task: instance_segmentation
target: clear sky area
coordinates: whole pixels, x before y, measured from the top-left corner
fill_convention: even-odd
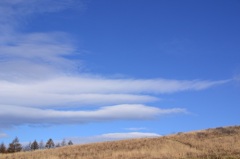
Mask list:
[[[21,142],[40,141],[45,141],[51,138],[55,141],[70,139],[75,143],[82,143],[131,138],[136,137],[152,137],[182,132],[225,126],[240,125],[240,0],[120,0],[0,0],[0,142],[9,143],[17,136]]]

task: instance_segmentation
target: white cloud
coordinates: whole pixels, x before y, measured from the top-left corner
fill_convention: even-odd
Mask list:
[[[0,34],[5,35],[10,34],[8,33],[15,32],[20,27],[21,27],[22,22],[26,23],[26,19],[30,17],[34,17],[34,15],[39,14],[57,12],[67,9],[71,9],[84,10],[84,4],[82,0],[59,0],[55,1],[49,0],[1,0],[0,3]]]
[[[7,105],[0,105],[0,127],[12,126],[26,124],[76,124],[92,122],[96,122],[118,120],[146,120],[155,118],[157,116],[172,114],[179,113],[186,113],[186,110],[178,108],[172,109],[159,109],[159,108],[142,105],[132,104],[126,104],[124,105],[118,105],[103,107],[99,109],[91,110],[73,110],[75,111],[68,110],[64,110],[42,109],[24,107]]]
[[[26,16],[31,16],[34,14],[38,13],[42,13],[57,12],[65,9],[72,8],[70,9],[74,8],[79,7],[77,8],[83,7],[83,4],[81,0],[60,0],[56,1],[44,0],[1,0],[0,3],[0,14],[2,15],[0,19],[1,20],[7,22],[11,21],[13,19],[18,20],[22,19],[20,18]]]
[[[76,144],[92,143],[108,141],[112,141],[128,139],[141,138],[147,138],[160,137],[161,135],[155,133],[145,132],[147,133],[141,132],[129,132],[127,133],[109,133],[95,136],[87,137],[77,137],[67,138],[67,140],[71,140]]]
[[[27,80],[27,82],[20,81],[12,81],[0,80],[0,85],[1,89],[0,92],[1,104],[12,105],[18,105],[36,107],[76,107],[90,105],[97,105],[97,106],[109,104],[141,103],[153,102],[158,100],[158,97],[146,94],[159,93],[172,93],[187,90],[198,90],[224,83],[225,81],[215,81],[211,82],[203,81],[181,81],[173,80],[153,79],[149,80],[133,79],[111,79],[101,78],[85,77],[63,76],[60,77],[42,80]]]
[[[210,87],[228,82],[228,80],[216,81],[204,81],[198,80],[186,81],[188,80],[182,81],[178,80],[158,79],[114,79],[86,77],[64,77],[47,81],[40,84],[43,88],[47,85],[51,87],[51,86],[55,88],[54,90],[58,92],[72,92],[73,88],[75,88],[75,92],[81,92],[85,93],[94,92],[108,93],[112,92],[121,93],[173,93],[181,91],[194,90],[201,90],[206,89]],[[55,87],[60,85],[63,87]]]
[[[54,76],[60,74],[77,71],[81,65],[80,60],[70,60],[63,56],[67,56],[78,55],[77,50],[70,41],[71,41],[67,34],[59,32],[52,33],[32,33],[21,35],[23,34],[11,34],[6,37],[0,37],[0,62],[2,67],[0,69],[0,79],[12,80],[16,79],[16,80],[29,78],[33,79],[46,78],[50,76]]]

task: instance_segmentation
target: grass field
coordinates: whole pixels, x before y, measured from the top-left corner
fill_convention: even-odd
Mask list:
[[[240,126],[234,126],[232,127],[224,127],[186,133],[180,133],[173,135],[166,136],[155,138],[149,138],[137,139],[118,141],[108,142],[80,145],[69,146],[47,150],[40,150],[29,152],[21,152],[13,154],[0,154],[0,159],[195,159],[199,158],[204,159],[240,159]]]

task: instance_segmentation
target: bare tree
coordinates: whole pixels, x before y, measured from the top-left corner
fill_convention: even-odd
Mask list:
[[[37,141],[35,139],[34,141],[31,145],[31,150],[35,150],[39,149],[39,145]]]
[[[46,148],[51,149],[49,148],[54,148],[55,145],[52,139],[50,138],[47,142],[45,146]]]
[[[69,139],[68,145],[73,145],[73,142],[70,140]]]
[[[0,146],[0,153],[6,153],[6,147],[4,143],[1,143]]]
[[[12,153],[15,152],[20,152],[22,150],[22,146],[19,142],[19,140],[17,136],[9,145],[8,150],[8,152]]]

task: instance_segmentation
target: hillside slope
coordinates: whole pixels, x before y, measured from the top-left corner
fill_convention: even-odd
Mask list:
[[[0,155],[0,159],[178,159],[182,158],[187,159],[199,158],[210,159],[240,159],[240,126],[235,126],[233,127],[224,127],[186,133],[179,133],[175,135],[163,136],[165,137],[137,139],[119,141],[79,145],[65,147],[48,150],[40,150],[32,152],[22,152],[14,154]]]

